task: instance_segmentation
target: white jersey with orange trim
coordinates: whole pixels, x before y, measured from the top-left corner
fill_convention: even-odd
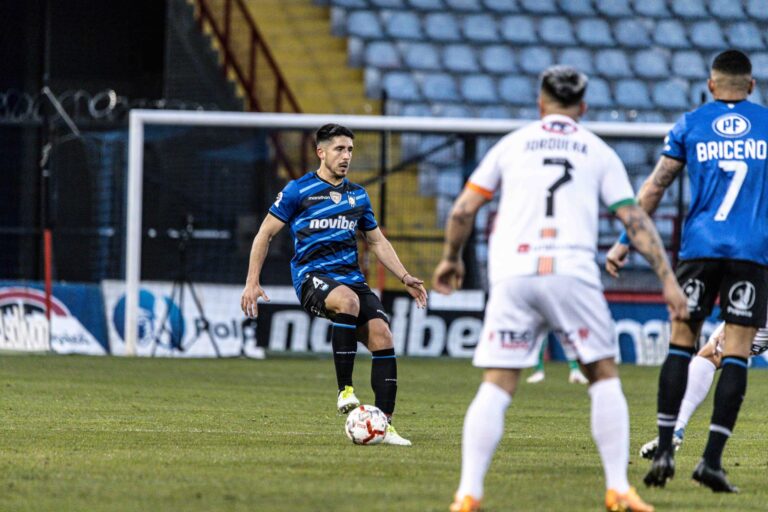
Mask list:
[[[569,117],[561,115],[549,115],[504,137],[488,152],[470,178],[467,186],[491,199],[496,191],[500,191],[499,207],[489,242],[489,277],[491,285],[512,276],[557,274],[576,277],[601,288],[600,273],[595,259],[598,233],[599,200],[612,210],[634,202],[634,196],[625,167],[617,155],[604,141]]]

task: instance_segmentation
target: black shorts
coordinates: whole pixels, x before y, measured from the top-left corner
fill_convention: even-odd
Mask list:
[[[314,273],[309,273],[302,284],[301,291],[301,305],[311,315],[328,319],[333,321],[334,314],[328,311],[325,306],[325,300],[333,289],[340,286],[346,286],[356,293],[359,299],[360,307],[357,324],[359,326],[364,325],[371,320],[378,318],[389,324],[389,319],[379,298],[372,291],[366,283],[347,284],[341,283],[329,277]]]
[[[728,323],[760,328],[766,326],[768,299],[768,267],[751,262],[739,260],[697,259],[681,261],[677,269],[676,276],[688,299],[688,306],[691,320],[702,321],[711,313],[715,300],[719,295],[721,312],[720,318]]]

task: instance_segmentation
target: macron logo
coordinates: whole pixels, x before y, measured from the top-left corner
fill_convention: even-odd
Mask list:
[[[330,219],[311,219],[309,227],[311,229],[335,229],[354,230],[356,229],[357,221],[349,220],[343,215]]]

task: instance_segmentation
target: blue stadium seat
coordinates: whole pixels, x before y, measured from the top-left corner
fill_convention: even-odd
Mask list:
[[[390,72],[385,75],[383,82],[383,87],[386,91],[389,98],[394,100],[407,101],[417,101],[421,100],[421,96],[419,92],[418,87],[414,78],[410,73],[398,72]]]
[[[596,14],[592,6],[591,0],[558,0],[558,5],[563,12],[573,17],[576,16],[592,16]]]
[[[753,75],[755,79],[762,80],[768,80],[768,53],[755,53],[750,56],[753,66]]]
[[[693,44],[699,48],[710,49],[724,49],[726,45],[723,35],[717,22],[713,21],[696,22],[691,26],[690,33],[690,37]]]
[[[365,65],[388,69],[395,69],[401,67],[401,61],[399,53],[396,47],[389,41],[372,41],[365,47]]]
[[[674,0],[670,2],[673,13],[683,19],[695,19],[706,18],[710,17],[702,0]]]
[[[747,7],[747,12],[750,18],[763,21],[768,20],[768,0],[748,0]]]
[[[438,41],[458,41],[462,39],[461,32],[456,18],[452,14],[441,12],[436,13],[428,13],[424,20],[425,26],[425,31],[429,38]]]
[[[593,71],[593,61],[592,54],[590,51],[580,48],[565,48],[560,53],[558,62],[563,64],[572,66],[580,71],[590,75]]]
[[[643,50],[636,53],[633,60],[633,65],[635,73],[638,77],[652,79],[668,77],[669,73],[669,56],[667,50],[655,49]],[[673,68],[677,73],[677,68]]]
[[[703,59],[700,53],[695,51],[681,51],[674,54],[672,62],[672,68],[675,74],[682,77],[692,79],[703,79],[708,76],[707,69]]]
[[[431,101],[459,101],[460,97],[456,88],[455,80],[451,75],[443,73],[425,74],[422,83],[422,90],[425,98]]]
[[[351,8],[364,9],[369,7],[367,0],[332,0],[331,5],[340,7]]]
[[[464,76],[461,80],[461,93],[464,99],[469,102],[483,104],[494,103],[498,101],[495,84],[492,78],[487,75],[481,74]]]
[[[688,85],[685,80],[677,79],[672,79],[666,81],[654,84],[653,89],[653,98],[654,102],[659,108],[673,110],[688,110],[690,106],[688,98]]]
[[[675,20],[662,20],[657,23],[654,33],[654,41],[663,47],[675,49],[688,49],[690,44],[686,36],[686,31],[683,25],[679,22]]]
[[[438,175],[437,188],[437,193],[440,195],[447,195],[454,197],[461,191],[464,185],[464,181],[461,170],[460,168],[452,168],[441,171]]]
[[[753,102],[761,105],[765,105],[765,99],[762,94],[760,89],[759,84],[757,84],[754,89],[752,93],[749,97],[749,100]]]
[[[736,19],[738,20],[747,18],[742,8],[741,3],[733,0],[710,0],[709,5],[709,9],[713,16],[718,19]]]
[[[540,115],[539,108],[531,107],[529,101],[528,106],[518,107],[513,114],[513,118],[518,119],[527,119],[534,120],[539,119]]]
[[[530,17],[522,15],[504,17],[501,23],[501,33],[503,38],[510,43],[519,44],[531,44],[537,41],[533,20]]]
[[[443,47],[443,66],[447,71],[462,73],[479,71],[479,68],[473,47],[463,44],[450,44]]]
[[[419,40],[423,38],[419,16],[414,11],[392,11],[382,14],[385,21],[387,34],[392,37],[399,39],[410,40]]]
[[[523,10],[533,13],[538,14],[552,14],[557,13],[557,8],[555,4],[554,0],[519,0]]]
[[[567,18],[556,16],[542,18],[539,28],[539,33],[543,41],[549,45],[562,46],[568,46],[576,44],[571,25]]]
[[[534,89],[531,79],[517,75],[512,75],[502,79],[499,83],[499,95],[503,101],[515,105],[529,105],[535,96]]]
[[[623,17],[632,16],[633,14],[628,0],[596,0],[595,2],[597,10],[604,16],[613,17]]]
[[[498,40],[496,25],[494,18],[491,15],[485,14],[468,15],[463,21],[463,31],[466,38],[471,41],[482,42],[494,42]]]
[[[409,5],[413,8],[419,10],[427,11],[438,10],[444,10],[445,6],[442,0],[408,0]]]
[[[664,18],[670,16],[670,14],[667,8],[665,0],[634,0],[633,5],[635,11],[639,14],[650,17],[657,18]]]
[[[597,72],[606,77],[613,78],[629,77],[633,75],[626,55],[623,50],[611,49],[607,50],[602,50],[596,53],[595,58],[596,68]]]
[[[483,47],[480,59],[483,69],[489,73],[500,74],[507,74],[515,71],[516,69],[514,53],[508,45],[492,45]]]
[[[627,120],[626,114],[622,111],[607,109],[588,109],[585,119],[593,121],[608,122],[623,122]]]
[[[417,70],[439,70],[442,68],[436,47],[429,43],[411,43],[402,45],[402,53],[407,67]]]
[[[404,116],[427,117],[432,115],[430,107],[426,104],[422,103],[411,103],[404,105],[400,112],[400,115]],[[405,137],[405,134],[402,136]]]
[[[495,105],[490,105],[481,107],[478,111],[479,117],[489,119],[508,119],[511,117],[511,113],[509,109],[502,105],[497,104]]]
[[[520,51],[518,61],[520,68],[528,74],[537,75],[545,69],[553,64],[553,57],[551,51],[545,47],[534,46],[532,47],[525,48]]]
[[[596,47],[605,46],[612,46],[615,44],[608,24],[605,20],[597,18],[580,20],[577,25],[577,36],[579,40],[588,46]]]
[[[468,107],[460,104],[436,104],[438,105],[433,105],[432,110],[433,115],[440,117],[465,118],[473,117],[472,112]]]
[[[515,13],[521,11],[517,4],[516,0],[483,0],[483,3],[488,10],[500,13]]]
[[[648,163],[647,158],[647,152],[645,146],[641,143],[629,141],[621,141],[610,144],[616,152],[626,167],[642,165]]]
[[[378,39],[383,37],[383,31],[378,17],[375,12],[364,10],[355,10],[348,15],[346,26],[348,35],[360,37],[364,39]]]
[[[653,106],[649,97],[647,87],[643,81],[632,79],[618,81],[615,90],[616,102],[620,107],[627,108],[632,108],[649,109]]]
[[[587,88],[585,99],[587,104],[597,108],[604,107],[610,107],[614,105],[610,89],[607,82],[605,80],[598,78],[590,78]]]
[[[652,123],[659,123],[673,121],[673,119],[669,119],[659,112],[654,110],[655,111],[645,111],[637,112],[633,119],[631,119],[635,122]]]
[[[619,44],[625,47],[636,48],[642,48],[650,46],[650,39],[648,29],[646,25],[635,19],[623,19],[616,22],[614,26],[614,33]]]
[[[702,80],[692,82],[689,88],[689,104],[691,108],[696,108],[702,104],[712,100],[711,95],[708,89],[706,82]],[[702,95],[704,100],[702,102]]]
[[[730,25],[726,30],[726,35],[731,46],[743,50],[749,50],[764,49],[765,47],[761,37],[761,33],[755,24],[748,22],[741,22]]]
[[[405,6],[403,0],[369,0],[372,5],[379,8],[386,9],[401,9]]]
[[[483,8],[479,0],[445,0],[448,8],[452,10],[461,11],[482,11]]]

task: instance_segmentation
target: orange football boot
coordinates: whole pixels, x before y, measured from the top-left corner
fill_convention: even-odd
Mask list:
[[[450,512],[480,512],[481,501],[476,499],[469,495],[465,495],[463,498],[459,498],[457,495],[454,500],[449,509]]]
[[[610,488],[606,493],[605,502],[607,512],[654,512],[655,508],[641,499],[633,486],[626,493],[621,494]]]

